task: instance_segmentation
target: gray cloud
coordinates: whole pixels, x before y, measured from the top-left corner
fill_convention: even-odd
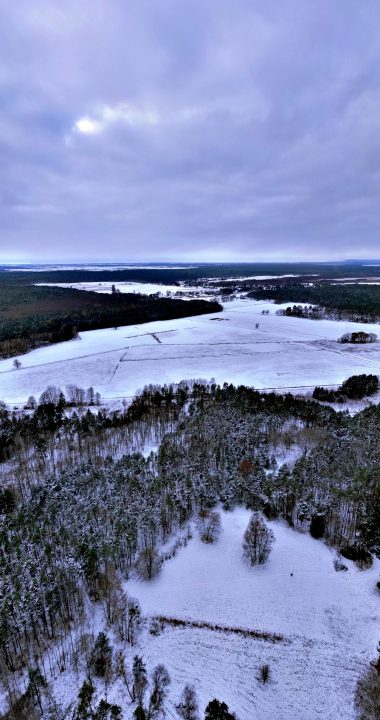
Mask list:
[[[145,259],[276,259],[379,256],[380,126],[380,7],[377,1],[335,0],[290,0],[285,3],[274,0],[137,0],[47,1],[19,0],[13,5],[2,3],[0,15],[0,260]]]

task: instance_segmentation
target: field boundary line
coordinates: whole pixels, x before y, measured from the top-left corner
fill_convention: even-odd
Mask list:
[[[251,638],[268,642],[275,643],[290,644],[292,641],[281,634],[235,626],[227,626],[215,623],[211,623],[206,621],[202,621],[190,620],[160,615],[158,616],[153,616],[152,620],[156,621],[164,627],[167,626],[177,628],[183,628],[202,629],[230,634],[235,634],[247,638]]]

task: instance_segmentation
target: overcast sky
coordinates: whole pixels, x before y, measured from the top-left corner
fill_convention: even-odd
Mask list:
[[[63,0],[0,0],[0,262],[68,260],[280,260],[380,257],[380,0]]]

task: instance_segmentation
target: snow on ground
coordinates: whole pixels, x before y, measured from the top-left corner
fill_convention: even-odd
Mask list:
[[[203,708],[215,696],[227,702],[241,720],[273,720],[280,717],[285,720],[354,719],[353,697],[357,678],[375,655],[379,624],[379,596],[375,588],[380,568],[379,560],[370,570],[360,571],[348,560],[349,572],[336,572],[333,567],[334,551],[307,535],[299,534],[279,522],[268,522],[276,537],[272,552],[266,565],[250,568],[241,558],[242,537],[250,516],[249,511],[239,508],[231,513],[222,512],[222,533],[216,545],[204,545],[196,536],[171,560],[165,563],[160,576],[150,583],[132,580],[127,583],[127,591],[140,600],[144,614],[161,615],[283,634],[289,642],[273,644],[260,640],[201,629],[168,627],[157,637],[144,633],[139,650],[152,666],[162,661],[167,666],[172,679],[170,701],[175,704],[186,682],[194,683]],[[261,685],[256,678],[263,663],[270,664],[272,679],[268,685]],[[167,716],[176,718],[172,705]]]
[[[252,275],[250,276],[246,275],[238,277],[226,277],[213,279],[209,279],[209,283],[211,284],[229,281],[235,281],[258,280],[262,280],[275,279],[300,277],[300,274],[284,274],[282,275]],[[306,273],[306,277],[319,277],[319,274]]]
[[[174,294],[179,293],[184,296],[184,300],[188,297],[193,297],[195,293],[198,295],[204,294],[203,288],[194,286],[185,286],[182,284],[176,285],[153,283],[122,281],[112,283],[104,281],[98,282],[59,283],[36,283],[37,286],[42,286],[68,288],[95,292],[103,294],[110,294],[113,287],[121,293],[133,293],[151,295],[158,293],[164,296],[168,293]]]
[[[307,392],[316,385],[337,385],[352,374],[380,372],[380,343],[358,346],[342,345],[335,342],[343,333],[358,330],[379,333],[380,326],[331,320],[311,320],[276,315],[276,310],[292,303],[280,306],[246,299],[227,302],[222,313],[101,330],[82,332],[79,339],[37,349],[21,357],[22,365],[17,371],[13,366],[13,358],[0,361],[0,399],[11,404],[23,403],[31,394],[37,397],[50,384],[65,386],[71,384],[87,387],[93,385],[107,402],[122,397],[132,397],[138,389],[150,383],[158,384],[179,382],[185,378],[215,378],[217,383],[232,382],[259,388],[288,389]],[[262,310],[268,310],[270,315],[261,315]]]
[[[286,464],[290,469],[294,466],[296,462],[302,455],[302,451],[298,444],[293,444],[288,450],[282,445],[275,453],[275,457],[278,467],[281,467]]]

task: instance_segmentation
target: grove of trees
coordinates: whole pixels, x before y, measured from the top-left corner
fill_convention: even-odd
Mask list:
[[[379,380],[378,376],[371,374],[364,374],[352,376],[345,380],[337,390],[332,390],[321,387],[316,387],[313,392],[313,398],[325,402],[338,402],[342,403],[348,400],[358,400],[365,397],[369,397],[377,393],[379,389]]]

